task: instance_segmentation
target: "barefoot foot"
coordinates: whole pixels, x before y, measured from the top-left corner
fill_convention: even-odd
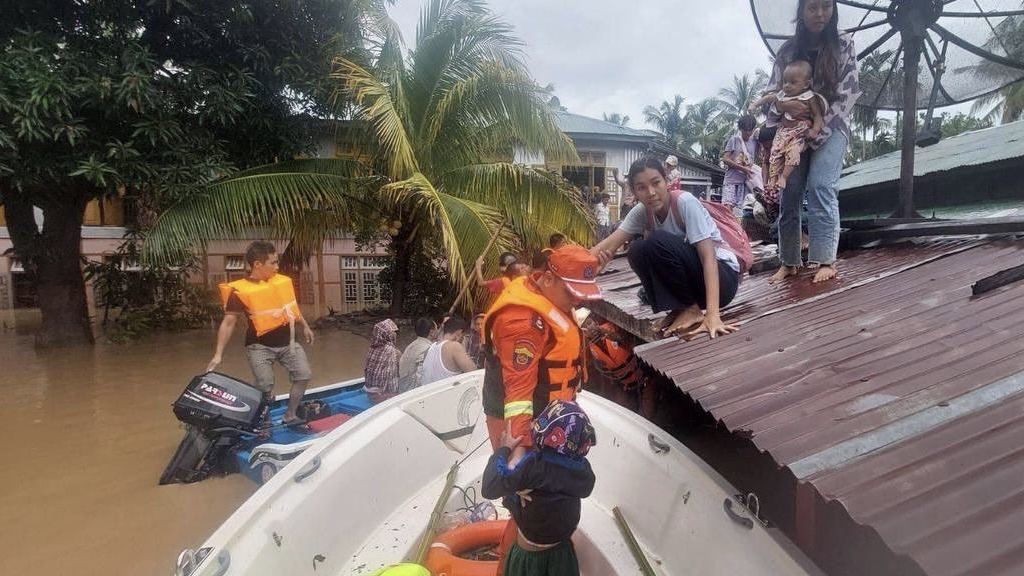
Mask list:
[[[812,280],[812,283],[821,283],[832,279],[837,276],[837,271],[834,264],[827,265],[823,265],[819,266]]]
[[[783,265],[769,278],[768,283],[770,284],[774,284],[781,281],[790,276],[796,275],[797,271],[797,267]]]
[[[695,304],[690,307],[677,313],[673,321],[667,326],[662,331],[665,336],[672,336],[684,333],[687,329],[699,324],[703,321],[703,314],[699,306]]]

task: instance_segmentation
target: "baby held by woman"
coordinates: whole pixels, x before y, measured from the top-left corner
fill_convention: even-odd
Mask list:
[[[800,161],[800,155],[806,148],[808,142],[816,139],[823,128],[823,117],[827,104],[825,98],[811,90],[813,77],[811,64],[804,60],[796,60],[785,67],[782,90],[762,97],[752,105],[751,109],[758,109],[769,103],[775,112],[783,117],[773,142],[769,159],[769,172],[765,185],[764,196],[769,212],[777,212],[780,198],[788,179]]]

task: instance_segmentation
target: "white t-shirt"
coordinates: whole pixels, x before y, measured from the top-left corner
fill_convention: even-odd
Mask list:
[[[718,227],[714,220],[698,199],[690,193],[684,191],[679,195],[678,206],[685,226],[681,229],[677,226],[671,207],[664,221],[658,222],[655,217],[655,227],[684,237],[688,243],[695,244],[705,239],[712,238],[715,242],[716,259],[727,263],[730,267],[738,272],[740,268],[735,255],[724,242]],[[647,208],[639,204],[635,209],[631,210],[619,226],[620,230],[630,235],[644,234],[647,217]]]
[[[607,226],[610,224],[610,212],[608,206],[603,203],[598,203],[593,208],[593,212],[598,225]]]

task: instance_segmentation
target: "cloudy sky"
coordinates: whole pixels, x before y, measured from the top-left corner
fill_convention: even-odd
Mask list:
[[[656,105],[680,93],[689,104],[718,93],[719,89],[730,85],[733,74],[753,73],[757,67],[769,69],[769,53],[758,35],[748,0],[490,0],[491,9],[512,25],[526,45],[528,67],[541,86],[552,83],[563,106],[576,113],[599,118],[604,113],[618,112],[629,115],[631,128],[645,127],[641,112],[645,105]],[[401,27],[407,45],[415,42],[415,26],[424,0],[398,0],[390,12]]]

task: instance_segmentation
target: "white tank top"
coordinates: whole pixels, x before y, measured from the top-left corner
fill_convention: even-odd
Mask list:
[[[444,345],[451,341],[445,340],[434,343],[428,348],[424,358],[423,365],[422,384],[429,384],[460,373],[448,369],[443,363],[442,352]]]

